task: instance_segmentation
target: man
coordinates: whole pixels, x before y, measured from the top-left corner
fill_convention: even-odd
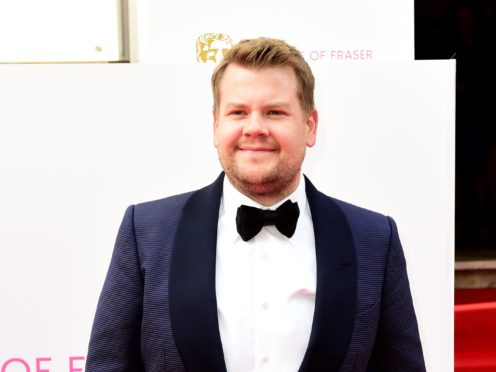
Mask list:
[[[406,272],[405,261],[393,219],[331,198],[319,192],[300,172],[306,148],[315,145],[318,117],[313,100],[314,80],[310,68],[296,49],[279,40],[261,38],[241,42],[228,52],[211,77],[214,99],[214,142],[224,171],[214,183],[200,190],[128,208],[119,232],[112,260],[96,313],[87,360],[88,371],[357,371],[425,371],[422,350]]]

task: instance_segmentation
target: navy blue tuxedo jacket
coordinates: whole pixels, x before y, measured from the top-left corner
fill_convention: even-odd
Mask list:
[[[91,372],[183,371],[221,372],[226,370],[218,324],[215,285],[216,234],[223,179],[223,173],[214,183],[200,190],[134,206],[128,208],[119,231],[110,266],[100,298],[93,326],[85,370]],[[394,221],[390,218],[331,198],[321,193],[306,179],[306,191],[314,226],[317,263],[317,284],[315,309],[309,345],[299,371],[425,371],[423,356],[406,270],[405,260]]]

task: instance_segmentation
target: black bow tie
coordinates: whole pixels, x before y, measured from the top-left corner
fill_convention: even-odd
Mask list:
[[[274,225],[281,233],[289,238],[292,237],[295,231],[299,214],[298,203],[288,200],[275,210],[261,209],[243,205],[238,208],[236,219],[237,230],[243,240],[248,241],[259,233],[263,226]]]

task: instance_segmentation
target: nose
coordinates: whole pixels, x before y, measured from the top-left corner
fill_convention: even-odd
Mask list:
[[[267,136],[269,134],[269,130],[268,126],[263,117],[253,114],[249,119],[245,121],[245,124],[243,128],[243,135],[249,137]]]

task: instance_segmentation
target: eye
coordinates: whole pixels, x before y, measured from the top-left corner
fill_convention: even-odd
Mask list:
[[[267,115],[272,116],[279,116],[285,114],[281,111],[277,110],[269,110],[268,112],[267,110]]]
[[[246,112],[242,110],[233,110],[229,112],[229,115],[238,116],[246,115]]]

